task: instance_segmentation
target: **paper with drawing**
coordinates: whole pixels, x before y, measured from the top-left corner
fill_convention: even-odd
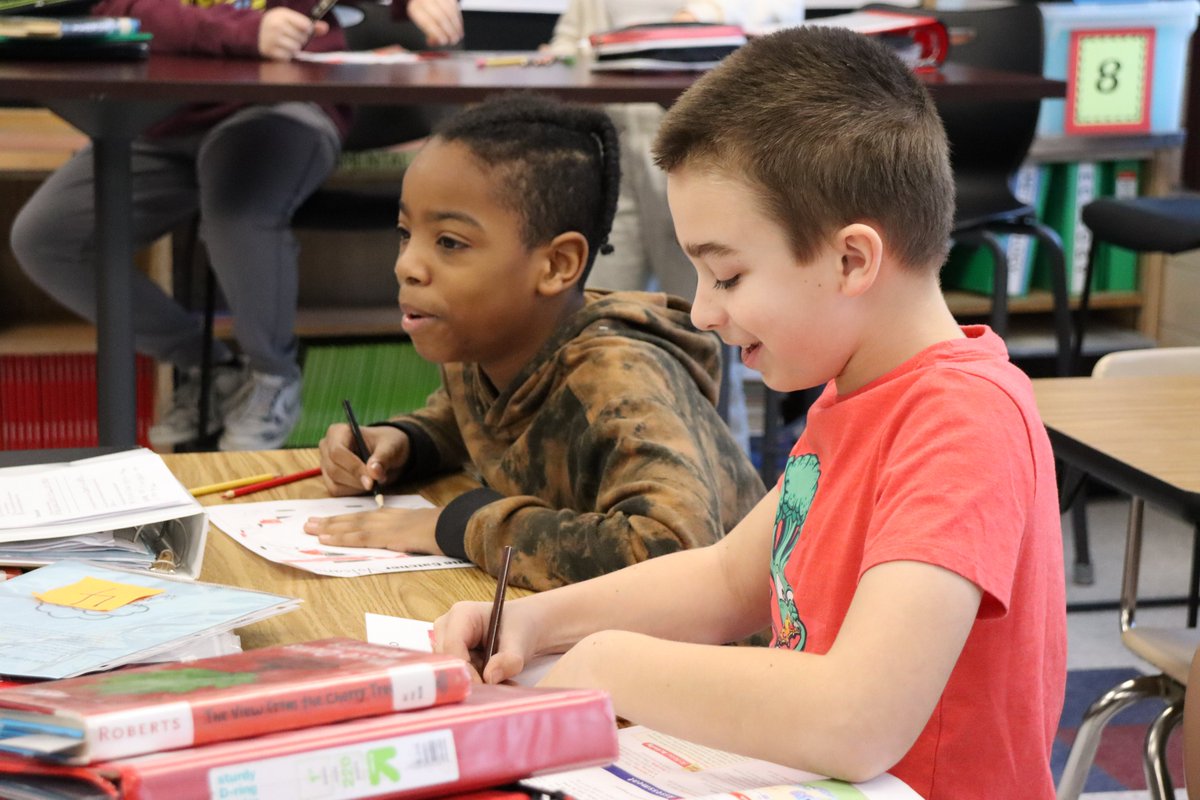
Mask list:
[[[322,517],[376,510],[374,497],[356,497],[284,500],[211,506],[207,508],[213,525],[252,552],[271,561],[322,575],[346,577],[385,573],[465,567],[473,566],[470,562],[444,556],[417,555],[377,548],[337,547],[321,544],[317,538],[303,531],[303,524],[309,517]],[[417,495],[387,495],[384,500],[387,508],[428,508],[434,505]]]

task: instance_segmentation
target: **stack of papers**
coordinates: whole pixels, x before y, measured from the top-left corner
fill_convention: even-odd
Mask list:
[[[61,561],[0,583],[0,675],[25,678],[64,678],[147,660],[164,651],[190,646],[201,640],[298,607],[301,600],[272,594],[173,578],[145,571],[111,569],[87,562]]]
[[[0,469],[0,565],[39,566],[67,558],[101,561],[116,566],[148,568],[169,549],[177,574],[194,577],[199,573],[207,527],[204,509],[172,474],[158,455],[143,448],[77,461]]]

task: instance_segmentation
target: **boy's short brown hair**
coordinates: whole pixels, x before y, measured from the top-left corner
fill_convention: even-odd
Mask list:
[[[788,233],[794,255],[802,261],[814,257],[824,238],[846,224],[867,220],[880,227],[887,247],[900,262],[914,269],[938,269],[945,260],[954,212],[954,185],[944,130],[930,95],[911,71],[881,43],[844,29],[800,26],[751,41],[694,84],[666,114],[653,147],[656,163],[668,172],[684,166],[714,171],[743,180],[761,192],[763,207]]]

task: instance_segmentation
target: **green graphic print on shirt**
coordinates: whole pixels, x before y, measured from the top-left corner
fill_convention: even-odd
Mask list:
[[[789,458],[785,468],[775,524],[770,573],[772,591],[778,604],[779,618],[773,642],[774,647],[803,650],[806,642],[806,629],[794,601],[792,588],[783,572],[797,544],[818,486],[820,465],[816,455],[806,454]]]

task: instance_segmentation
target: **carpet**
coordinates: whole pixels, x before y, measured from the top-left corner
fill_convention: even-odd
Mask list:
[[[1085,792],[1133,791],[1146,789],[1141,760],[1147,726],[1165,705],[1158,700],[1145,700],[1124,710],[1113,718],[1103,730],[1096,757],[1084,787]],[[1123,681],[1140,674],[1133,669],[1089,669],[1069,671],[1068,675],[1064,708],[1052,753],[1052,767],[1056,783],[1063,769],[1085,711],[1102,693]],[[1182,740],[1181,730],[1177,728],[1168,741],[1168,764],[1177,789],[1183,787]]]

